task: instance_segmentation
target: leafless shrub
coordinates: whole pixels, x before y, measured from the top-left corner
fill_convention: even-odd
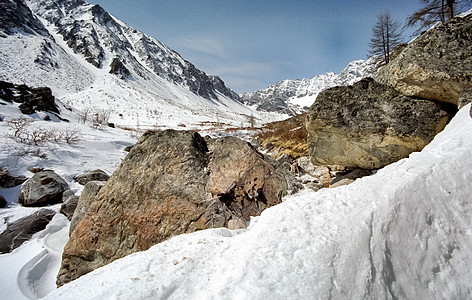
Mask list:
[[[75,128],[66,128],[63,132],[63,140],[68,144],[75,144],[79,142],[81,138],[79,130]]]
[[[101,109],[95,110],[91,108],[84,108],[86,109],[82,110],[79,116],[78,122],[84,124],[90,123],[90,126],[94,129],[98,129],[100,130],[104,128],[108,125],[110,117],[111,111],[109,110]]]
[[[61,130],[41,127],[30,127],[34,120],[23,118],[18,118],[7,121],[7,126],[12,129],[13,133],[7,134],[7,137],[12,139],[17,142],[28,145],[40,146],[48,142],[55,143],[59,143],[64,142],[68,144],[77,143],[80,139],[79,131],[73,128],[59,129]]]

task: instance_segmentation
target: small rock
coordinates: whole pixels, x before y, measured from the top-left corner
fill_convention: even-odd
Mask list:
[[[246,222],[242,219],[238,218],[236,219],[232,219],[228,221],[227,228],[232,230],[239,229],[246,229],[247,227]]]
[[[19,197],[18,202],[24,206],[41,206],[51,204],[61,203],[64,191],[68,190],[69,188],[68,184],[58,175],[52,171],[41,171],[36,174],[25,182],[21,190]]]
[[[24,183],[27,179],[26,177],[22,176],[15,177],[10,175],[7,169],[1,168],[0,169],[0,187],[7,188],[9,188],[17,186]]]
[[[87,171],[75,176],[73,179],[80,184],[83,185],[91,181],[106,181],[108,180],[110,176],[103,171],[99,169],[88,171]]]
[[[53,210],[46,209],[42,209],[32,214],[20,219],[15,221],[7,226],[7,228],[4,232],[0,234],[0,253],[8,253],[12,251],[23,244],[24,242],[29,240],[32,236],[34,234],[44,229],[50,221],[51,221],[55,214]]]
[[[79,196],[73,195],[71,195],[63,201],[63,203],[61,206],[60,213],[61,213],[67,217],[69,221],[71,221],[79,201]]]
[[[316,192],[323,188],[323,186],[319,183],[314,182],[310,182],[306,184],[306,187],[311,189]]]
[[[5,208],[8,204],[8,203],[4,197],[0,195],[0,208]]]
[[[354,169],[354,170],[346,174],[338,176],[331,182],[330,187],[336,187],[349,184],[353,182],[358,178],[371,175],[372,174],[370,170],[362,169]]]

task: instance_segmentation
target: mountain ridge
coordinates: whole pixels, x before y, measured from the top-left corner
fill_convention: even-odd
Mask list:
[[[240,94],[241,101],[247,105],[255,106],[257,110],[271,112],[282,112],[292,115],[300,113],[304,111],[313,103],[320,92],[328,88],[339,86],[350,85],[366,77],[372,76],[377,68],[375,58],[371,58],[367,60],[358,60],[350,62],[340,73],[336,74],[332,72],[321,74],[309,79],[306,78],[293,80],[289,79],[280,81],[274,84],[269,85],[266,89],[253,92]]]

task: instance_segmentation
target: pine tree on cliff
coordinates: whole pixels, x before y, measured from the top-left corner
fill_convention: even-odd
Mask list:
[[[460,12],[462,10],[466,7],[472,5],[472,0],[420,0],[422,7],[417,11],[408,17],[406,26],[411,27],[418,25],[420,26],[418,30],[414,34],[419,34],[423,30],[428,28],[438,22],[445,23],[454,17],[456,13]]]
[[[399,29],[400,24],[392,19],[389,12],[384,12],[379,15],[377,19],[376,25],[372,28],[372,37],[369,45],[371,49],[369,54],[378,56],[382,58],[382,63],[386,64],[389,63],[392,50],[402,42],[402,35]]]

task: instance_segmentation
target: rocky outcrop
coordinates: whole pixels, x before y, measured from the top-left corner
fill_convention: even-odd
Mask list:
[[[8,253],[12,251],[30,239],[32,235],[44,229],[54,216],[55,215],[55,211],[47,209],[42,209],[32,214],[20,219],[15,221],[7,226],[6,230],[0,234],[0,253]]]
[[[0,81],[0,98],[6,101],[20,103],[19,108],[23,114],[32,114],[38,111],[45,111],[59,114],[59,111],[55,103],[55,99],[50,88],[46,87],[31,88],[26,85],[17,85],[8,82]]]
[[[9,188],[17,186],[23,183],[28,179],[24,176],[11,176],[8,170],[4,168],[0,168],[0,187],[7,188]]]
[[[352,168],[377,169],[407,156],[412,152],[420,150],[433,139],[436,134],[443,129],[448,119],[448,114],[436,104],[430,101],[411,98],[403,95],[394,89],[378,83],[371,79],[365,79],[351,86],[332,88],[321,93],[308,112],[307,121],[308,140],[310,155],[315,165],[339,165]]]
[[[41,206],[50,204],[61,203],[64,191],[68,190],[69,188],[68,184],[58,175],[52,171],[42,171],[37,173],[31,178],[24,183],[19,196],[18,202],[24,206]]]
[[[404,94],[409,96],[435,100],[450,103],[457,105],[460,94],[466,90],[472,88],[472,14],[465,17],[457,17],[445,24],[440,24],[429,30],[409,44],[387,65],[378,71],[374,77],[377,81],[393,87]]]
[[[97,194],[86,213],[73,231],[64,251],[61,269],[58,275],[57,284],[61,285],[112,261],[134,252],[144,250],[175,235],[191,232],[202,229],[226,226],[233,228],[245,227],[245,223],[251,215],[258,215],[264,208],[277,204],[292,186],[289,174],[278,169],[275,161],[271,160],[259,153],[248,143],[230,137],[205,141],[197,132],[167,130],[160,132],[148,132],[143,135],[105,185]]]
[[[0,208],[5,208],[8,204],[8,203],[4,197],[0,195]]]
[[[80,184],[83,185],[91,181],[106,181],[108,180],[110,176],[103,171],[104,170],[97,169],[95,170],[86,171],[80,174],[76,175],[73,179]]]
[[[102,189],[106,182],[100,181],[91,181],[84,185],[84,190],[79,198],[70,223],[69,235],[71,235],[77,225],[91,206],[98,192]]]

